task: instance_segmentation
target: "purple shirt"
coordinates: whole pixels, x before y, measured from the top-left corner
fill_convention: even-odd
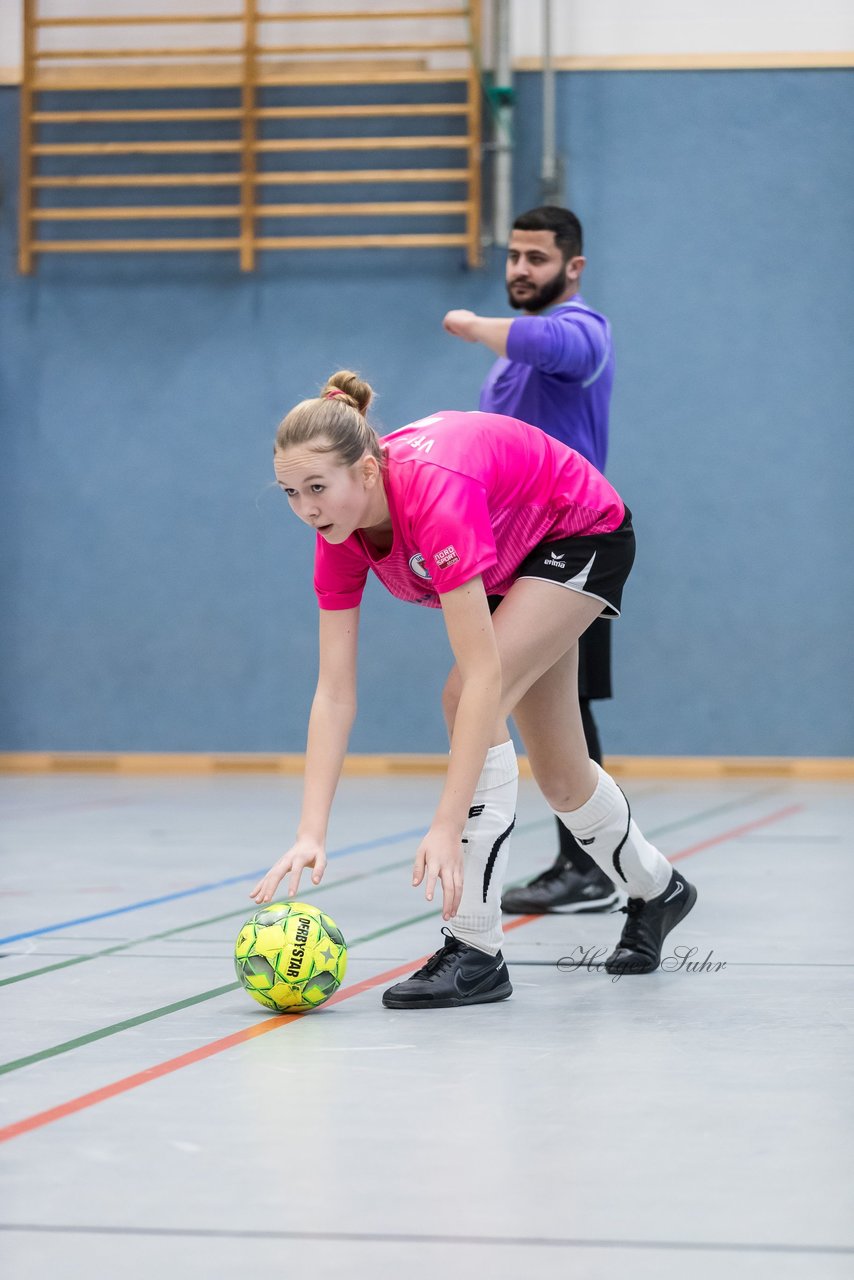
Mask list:
[[[610,327],[606,318],[588,307],[579,294],[542,315],[516,317],[508,334],[507,357],[497,360],[482,387],[479,405],[481,411],[506,415],[531,423],[583,455],[602,473],[607,460],[609,407],[614,370],[614,361]]]

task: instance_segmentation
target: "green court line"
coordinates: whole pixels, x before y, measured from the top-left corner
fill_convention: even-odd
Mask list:
[[[26,1056],[0,1065],[0,1076],[97,1041],[107,1037],[229,993],[240,988],[241,984],[235,981],[160,1008],[144,1013]],[[387,926],[355,939],[348,944],[348,950],[409,926],[435,917],[436,907],[427,911]]]
[[[22,973],[0,979],[1,987],[118,953],[155,941],[245,915],[248,908],[242,908],[195,922],[186,923],[171,929],[148,935],[93,952],[69,958]],[[751,802],[773,793],[778,788],[766,788],[761,791],[711,808],[651,830],[648,834],[653,838]],[[312,895],[406,866],[412,860],[408,858],[369,871],[355,874],[332,883],[310,888]],[[553,819],[546,818],[519,825],[516,829],[516,834],[551,825]],[[529,873],[524,876],[507,882],[506,888],[522,885],[529,877]]]
[[[160,940],[226,920],[246,916],[249,910],[249,906],[198,921],[184,924],[170,929],[119,943],[92,953],[78,955],[29,971],[0,979],[1,987],[117,953],[154,941]],[[410,865],[412,861],[411,857],[372,870],[354,874],[331,883],[311,887],[311,896]],[[541,819],[516,827],[517,832],[523,832],[548,824],[550,819]]]
[[[240,987],[237,981],[109,1026],[13,1061],[0,1065],[0,1076],[94,1042],[120,1032],[231,992]],[[353,948],[434,917],[437,910],[432,906],[430,910],[383,927],[353,940],[349,945]],[[668,830],[693,823],[748,802],[752,797],[716,806],[712,809],[668,825]],[[103,954],[176,933],[191,927],[201,927],[205,924],[243,914],[243,909],[190,926],[183,926],[115,948],[110,948]],[[387,870],[410,864],[408,858],[380,869],[358,874],[337,882],[338,885],[373,876]],[[551,824],[550,818],[523,825],[521,831]],[[55,967],[65,967],[72,962],[66,961]],[[95,957],[74,958],[76,961]],[[660,829],[650,834],[660,835]],[[336,886],[331,884],[324,887],[330,889]]]
[[[72,1050],[231,992],[239,988],[239,982],[233,982],[142,1014],[26,1056],[0,1065],[0,1076]],[[435,917],[437,908],[433,906],[427,911],[383,927],[353,940],[348,947],[354,947]],[[69,964],[88,959],[173,934],[187,928],[198,927],[244,913],[242,910],[167,931],[89,956],[76,958],[48,968],[65,967]],[[751,797],[726,803],[668,825],[668,830],[687,825],[746,803]],[[323,888],[329,889],[409,864],[408,858],[397,863],[355,875],[326,886],[318,886],[314,893]],[[550,819],[544,819],[523,825],[519,830],[528,830],[552,823]],[[661,829],[649,833],[657,837]]]
[[[0,1065],[0,1075],[5,1075],[12,1071],[41,1062],[84,1046],[109,1036],[114,1036],[132,1027],[140,1027],[144,1023],[148,1023],[183,1009],[189,1009],[193,1006],[237,990],[241,983],[231,982],[223,987],[215,987],[209,991],[203,991],[197,996],[189,996],[184,1000],[179,1000],[173,1005],[164,1005],[162,1009],[153,1009],[149,1012],[97,1030],[53,1046]],[[347,944],[348,948],[360,946],[366,942],[373,942],[378,938],[387,937],[389,933],[396,933],[401,929],[406,929],[412,924],[419,924],[425,920],[434,919],[438,909],[431,905],[431,910],[408,916],[407,920],[398,920],[393,924],[387,924],[371,933],[366,933]],[[722,810],[735,808],[736,804],[731,802],[682,820],[675,826],[687,826],[703,817],[722,812]],[[526,823],[522,830],[543,826],[552,822],[552,818],[544,818],[532,823]],[[380,869],[376,869],[371,872],[362,872],[356,876],[348,877],[348,881],[379,875]],[[411,859],[407,859],[391,864],[381,870],[390,870],[397,867],[409,867]],[[166,934],[154,934],[150,940],[137,940],[137,944],[142,941],[153,941],[157,937],[164,937]],[[201,922],[195,927],[200,928],[202,923],[214,923],[212,919],[207,922]],[[182,932],[177,929],[169,929],[169,933]],[[109,947],[111,953],[119,947]],[[332,883],[325,888],[335,888]],[[244,911],[238,911],[237,915],[242,915]],[[670,823],[670,829],[676,824]],[[223,915],[215,919],[224,919]],[[70,961],[63,961],[64,966]],[[656,835],[656,831],[649,834]],[[336,883],[343,884],[343,880]]]
[[[64,1053],[158,1018],[220,996],[233,990],[241,984],[234,982],[114,1024],[16,1060],[0,1065],[0,1075],[4,1074]]]
[[[779,791],[779,787],[772,786],[733,801],[728,801],[687,818],[679,819],[649,831],[649,835],[656,839],[662,835],[681,828],[739,807],[774,794]]]
[[[148,943],[238,917],[245,917],[250,913],[248,906],[199,921],[183,924],[167,930],[117,944],[94,952],[76,956],[0,980],[0,987],[124,951]],[[332,883],[311,887],[311,896],[391,870],[400,868],[411,864],[412,859],[408,858],[382,867],[345,877]]]

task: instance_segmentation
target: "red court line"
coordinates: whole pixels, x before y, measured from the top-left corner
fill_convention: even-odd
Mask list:
[[[276,1016],[122,1079],[50,1109],[40,1112],[0,1129],[0,1142],[19,1136],[163,1077],[234,1047],[303,1019],[305,1014]],[[804,805],[795,804],[706,840],[670,856],[669,861],[675,862],[715,845],[723,843],[753,829],[771,824],[802,810]],[[339,991],[326,1002],[326,1007],[349,999],[386,982],[390,982],[420,967],[429,958],[424,956]],[[503,925],[505,933],[541,919],[540,915],[525,915]]]
[[[674,862],[678,861],[713,846],[732,839],[747,832],[780,820],[804,809],[804,804],[795,804],[786,807],[762,818],[751,821],[718,836],[709,838],[675,854],[669,856],[669,861]]]
[[[200,1061],[304,1018],[305,1014],[272,1016],[265,1020],[120,1080],[0,1129],[0,1142],[55,1121]],[[390,981],[413,970],[425,962],[426,956],[339,991],[326,1002],[327,1006],[353,997],[385,981]]]

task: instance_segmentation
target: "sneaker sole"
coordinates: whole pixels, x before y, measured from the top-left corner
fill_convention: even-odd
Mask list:
[[[660,951],[656,962],[644,968],[627,964],[622,967],[609,968],[607,961],[604,967],[607,973],[625,976],[631,976],[647,974],[656,971],[660,965],[661,955]],[[689,891],[680,913],[662,937],[662,945],[668,934],[674,930],[691,911],[697,900],[697,890],[694,885],[688,884]]]
[[[502,902],[502,911],[508,914],[530,914],[534,915],[543,914],[574,914],[604,912],[619,902],[621,896],[617,891],[605,898],[585,902],[569,903],[564,905],[544,906],[505,906]]]
[[[384,1007],[394,1009],[434,1009],[458,1007],[500,1001],[508,998],[512,993],[512,985],[508,982],[497,988],[484,994],[467,997],[457,997],[440,1000],[421,999],[409,1000],[392,998],[388,1000],[384,994],[382,1001]]]

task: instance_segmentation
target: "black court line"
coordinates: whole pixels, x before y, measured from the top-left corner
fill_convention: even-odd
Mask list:
[[[727,960],[722,962],[727,970],[739,967],[780,968],[854,968],[854,962],[757,962],[731,961]],[[508,966],[517,967],[537,967],[552,968],[557,966],[559,960],[521,960],[512,957],[512,953],[507,947],[505,956]],[[576,972],[575,963],[565,966],[564,973]],[[702,963],[700,956],[686,961],[688,963]],[[587,963],[580,963],[577,967],[586,972],[588,968]],[[690,970],[685,977],[702,976]],[[709,963],[715,965],[720,962],[713,958]],[[671,978],[679,970],[669,971]],[[359,959],[366,960],[373,958],[364,956]],[[522,946],[533,945],[523,941]]]
[[[0,1133],[3,1141],[102,1101],[223,1051],[258,1035],[267,1034],[276,1024],[267,1023],[226,1036],[170,1060],[99,1089],[5,1127]],[[803,804],[792,805],[701,842],[671,855],[671,862],[679,861],[739,836],[747,829],[778,821],[804,809]],[[125,1029],[131,1023],[123,1023],[98,1030],[72,1041],[5,1064],[3,1070],[11,1071]],[[382,981],[409,971],[423,961],[418,960],[357,984],[331,997],[334,1003],[352,998]],[[396,931],[417,920],[429,918],[436,913],[434,907],[430,912],[386,927],[353,942],[364,942]],[[230,988],[204,993],[181,1002],[181,1007],[188,1007],[239,986],[235,981]],[[137,1016],[132,1025],[150,1021],[176,1009],[178,1005]],[[508,931],[532,922],[538,917],[529,915],[520,917],[507,926]],[[302,1019],[296,1014],[282,1018],[282,1023],[288,1025]]]
[[[423,1244],[594,1249],[646,1250],[736,1253],[773,1253],[793,1255],[834,1255],[845,1256],[854,1254],[854,1245],[807,1244],[770,1242],[648,1240],[523,1236],[366,1232],[322,1232],[257,1229],[174,1228],[119,1226],[0,1223],[0,1231],[44,1234],[152,1237],[156,1238],[303,1241],[318,1243],[358,1243]]]
[[[737,967],[806,968],[810,967],[825,968],[854,968],[854,961],[842,962],[819,961],[815,962],[804,961],[790,962],[760,962],[735,961],[727,963],[727,967]]]

